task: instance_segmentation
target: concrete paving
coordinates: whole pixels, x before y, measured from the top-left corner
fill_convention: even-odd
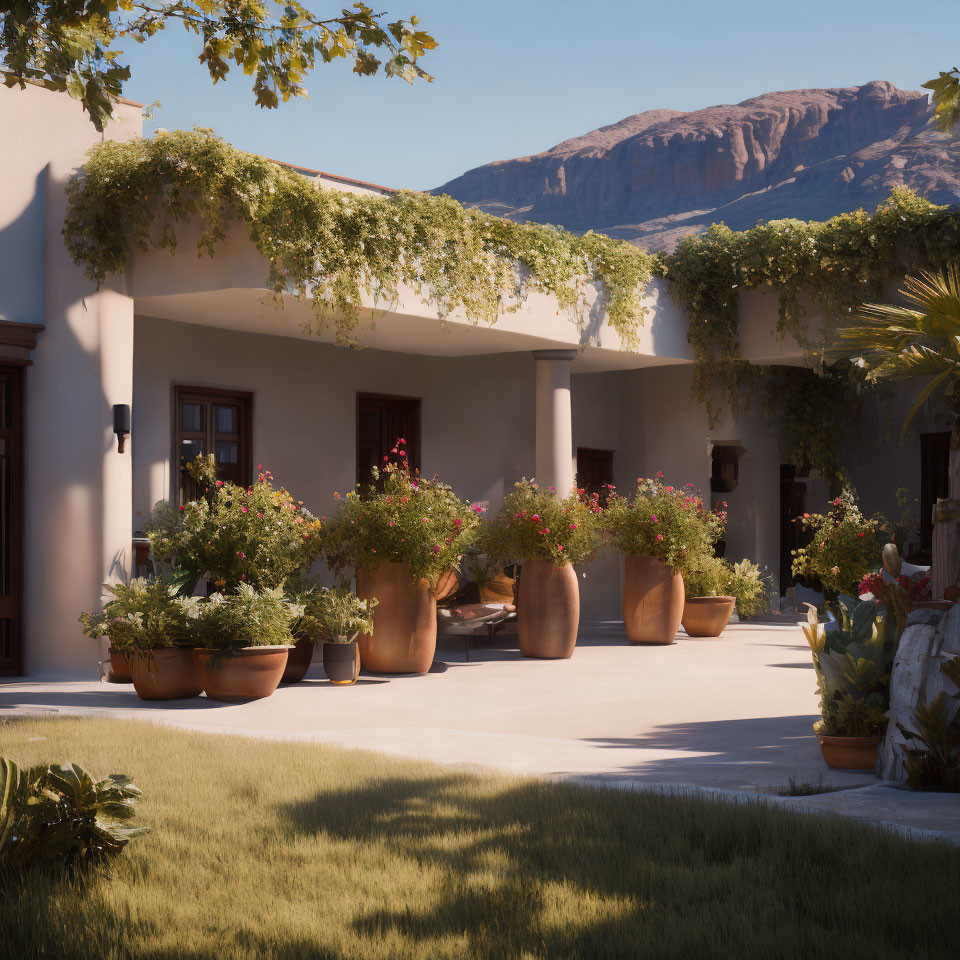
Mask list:
[[[621,623],[595,624],[583,629],[574,657],[565,661],[526,660],[504,639],[466,652],[461,639],[443,639],[431,673],[421,677],[363,676],[355,687],[333,687],[317,662],[301,683],[280,688],[270,699],[228,706],[202,698],[156,704],[139,700],[131,687],[86,680],[16,680],[0,683],[0,715],[49,710],[155,720],[193,729],[330,743],[455,764],[630,789],[681,789],[745,798],[766,797],[776,803],[807,810],[823,810],[960,839],[960,797],[943,794],[920,794],[882,784],[871,774],[834,771],[825,766],[811,728],[818,715],[815,678],[808,647],[796,624],[770,617],[766,623],[731,624],[721,639],[701,640],[681,636],[668,647],[636,647],[626,640]],[[842,789],[809,797],[778,797],[791,781]]]

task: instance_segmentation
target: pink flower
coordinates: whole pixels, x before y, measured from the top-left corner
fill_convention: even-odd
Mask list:
[[[534,521],[539,521],[539,519],[540,519],[538,514],[534,514],[531,519]]]
[[[654,514],[651,515],[651,520],[654,522],[658,522],[658,519],[656,515]]]
[[[433,549],[435,553],[439,553],[441,549],[440,545],[435,544]]]
[[[658,533],[656,536],[656,539],[658,542],[663,540],[663,535]]]
[[[664,475],[662,471],[658,471],[657,474],[657,478],[659,479],[664,477]]]
[[[564,550],[564,546],[562,544],[558,544],[557,546],[558,550],[562,552]]]
[[[569,524],[569,529],[573,530],[577,528],[577,523],[573,522]]]
[[[241,509],[241,510],[243,513],[247,513],[248,512],[248,508],[246,506],[242,506]]]
[[[667,486],[664,488],[666,492],[671,492],[675,489],[674,488],[673,486]]]
[[[389,526],[392,527],[396,526],[395,525],[395,522],[392,520],[389,521]]]
[[[862,538],[866,535],[862,532],[858,532],[857,536],[859,537],[857,538]]]
[[[223,486],[224,484],[225,483],[221,480],[217,480],[219,481],[216,481],[216,487],[219,488]]]
[[[458,517],[454,521],[454,525],[459,529],[462,525],[462,519]]]
[[[421,518],[421,522],[423,523],[427,523],[428,522],[428,518],[427,518],[423,517],[425,518]]]

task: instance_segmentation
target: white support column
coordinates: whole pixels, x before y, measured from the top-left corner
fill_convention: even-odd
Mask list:
[[[552,485],[560,496],[565,496],[573,490],[575,476],[572,424],[570,363],[578,355],[575,349],[533,350],[536,363],[536,478],[542,489]]]

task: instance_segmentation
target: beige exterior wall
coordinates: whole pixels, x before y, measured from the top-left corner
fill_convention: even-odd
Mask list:
[[[98,654],[78,630],[78,612],[97,607],[102,581],[126,576],[130,538],[129,514],[131,458],[116,453],[112,433],[112,403],[130,402],[132,390],[132,300],[114,291],[98,293],[67,256],[61,236],[65,207],[65,185],[82,163],[87,150],[101,138],[75,101],[31,85],[26,90],[0,90],[0,124],[9,134],[10,146],[0,159],[0,175],[5,186],[0,197],[0,308],[1,319],[45,324],[26,375],[24,643],[26,671],[33,673],[89,671]],[[137,136],[141,128],[140,108],[122,102],[106,134],[116,140]]]

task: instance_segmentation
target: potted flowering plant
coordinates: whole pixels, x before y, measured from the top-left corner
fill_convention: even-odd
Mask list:
[[[811,543],[793,552],[792,571],[794,575],[818,580],[830,599],[842,594],[852,596],[865,574],[875,568],[882,544],[888,539],[889,526],[880,515],[865,517],[860,510],[853,492],[848,489],[830,503],[827,514],[805,514],[795,519],[811,536]]]
[[[211,700],[238,701],[262,698],[272,694],[281,680],[293,640],[291,626],[304,610],[285,598],[281,587],[257,590],[249,584],[242,583],[230,594],[215,593],[201,603],[194,628],[197,644],[194,654],[204,692]]]
[[[808,604],[807,625],[801,627],[812,652],[820,698],[821,719],[813,726],[827,766],[842,769],[871,770],[875,767],[880,739],[887,725],[890,673],[899,638],[896,620],[874,600],[857,601],[847,598],[839,604],[840,618],[839,628],[829,632],[819,623],[816,608]]]
[[[80,613],[84,634],[94,638],[109,637],[111,660],[119,656],[128,664],[133,684],[138,696],[146,700],[180,699],[199,695],[201,688],[191,650],[193,644],[192,625],[198,613],[198,598],[179,596],[179,586],[162,579],[134,578],[129,584],[105,585],[103,612],[98,614]]]
[[[155,560],[168,562],[180,571],[188,593],[200,579],[206,578],[210,590],[232,592],[243,582],[258,589],[279,587],[288,577],[310,568],[320,553],[322,521],[312,514],[284,488],[274,488],[272,474],[260,467],[256,483],[246,488],[216,479],[213,458],[200,455],[187,467],[201,490],[201,497],[175,509],[167,505],[158,505],[146,530]]]
[[[393,449],[401,463],[388,462],[381,471],[375,467],[371,484],[359,487],[342,497],[337,493],[338,512],[325,531],[325,555],[335,572],[351,566],[357,575],[357,595],[364,600],[377,599],[373,632],[362,632],[358,642],[364,668],[379,673],[426,673],[431,667],[436,647],[436,601],[456,585],[456,574],[461,558],[475,537],[482,506],[465,502],[437,478],[428,479],[410,471],[402,438]]]
[[[517,607],[519,646],[525,656],[543,658],[570,658],[575,647],[579,623],[580,597],[574,566],[591,557],[599,543],[598,515],[601,511],[597,496],[588,497],[582,489],[562,498],[551,488],[543,491],[533,480],[522,479],[505,498],[501,509],[485,530],[482,543],[485,554],[503,563],[521,562]]]
[[[329,680],[336,685],[354,684],[359,677],[360,658],[357,640],[361,634],[372,634],[374,630],[374,611],[378,603],[376,598],[361,600],[344,584],[334,588],[316,586],[302,595],[303,613],[295,626],[295,631],[315,644],[322,643],[323,666]]]
[[[623,616],[629,640],[636,643],[657,644],[673,643],[683,615],[685,598],[682,571],[685,565],[699,558],[712,556],[714,544],[723,531],[723,518],[705,507],[702,498],[690,484],[682,488],[665,484],[661,472],[654,479],[639,478],[634,493],[627,498],[614,493],[607,502],[604,526],[614,538],[625,559],[625,579],[623,595]]]

